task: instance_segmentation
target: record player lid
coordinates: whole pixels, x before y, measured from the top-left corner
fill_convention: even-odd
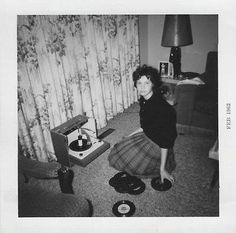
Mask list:
[[[78,115],[74,117],[64,123],[63,123],[60,125],[52,129],[51,131],[63,134],[68,134],[66,133],[74,130],[79,127],[80,127],[88,121],[88,117],[87,117],[83,115]]]

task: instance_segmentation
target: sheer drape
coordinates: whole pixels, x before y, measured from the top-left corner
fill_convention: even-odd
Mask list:
[[[70,15],[68,16],[18,16],[17,28],[18,32],[17,38],[18,56],[18,135],[20,143],[24,151],[25,155],[41,161],[47,161],[55,159],[55,157],[50,135],[50,129],[66,121],[75,115],[86,113],[87,116],[96,118],[99,128],[104,127],[109,119],[113,118],[117,113],[121,112],[137,100],[137,95],[132,83],[132,73],[139,63],[138,16],[111,15],[97,16],[78,16]]]

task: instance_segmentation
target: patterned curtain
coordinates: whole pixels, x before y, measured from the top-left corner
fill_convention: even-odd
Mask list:
[[[137,100],[137,94],[132,81],[132,73],[139,64],[138,16],[116,15],[83,16],[75,15],[57,15],[53,16],[18,16],[17,23],[18,97],[18,137],[25,156],[42,161],[56,160],[49,130],[77,115],[85,113],[89,117],[93,117],[97,120],[98,128],[104,127],[109,119],[113,118],[116,114],[121,112]]]

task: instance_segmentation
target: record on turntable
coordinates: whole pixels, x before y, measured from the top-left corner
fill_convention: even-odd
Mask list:
[[[75,140],[71,142],[69,146],[70,149],[74,151],[84,151],[90,148],[92,145],[91,143],[88,143],[81,146],[78,145],[78,140]]]
[[[69,148],[74,151],[85,151],[89,149],[92,145],[92,144],[91,140],[89,136],[85,131],[80,128],[79,127],[78,132],[77,139],[72,141],[69,145]]]
[[[112,209],[113,214],[118,217],[128,217],[132,216],[135,212],[135,208],[136,209],[134,204],[130,201],[126,200],[121,200],[114,204],[113,208]]]

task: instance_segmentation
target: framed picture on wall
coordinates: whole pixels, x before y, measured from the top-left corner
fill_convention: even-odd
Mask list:
[[[169,78],[173,78],[173,64],[167,61],[160,61],[159,65],[159,69],[160,75],[163,79],[163,77],[167,78],[167,77]]]

